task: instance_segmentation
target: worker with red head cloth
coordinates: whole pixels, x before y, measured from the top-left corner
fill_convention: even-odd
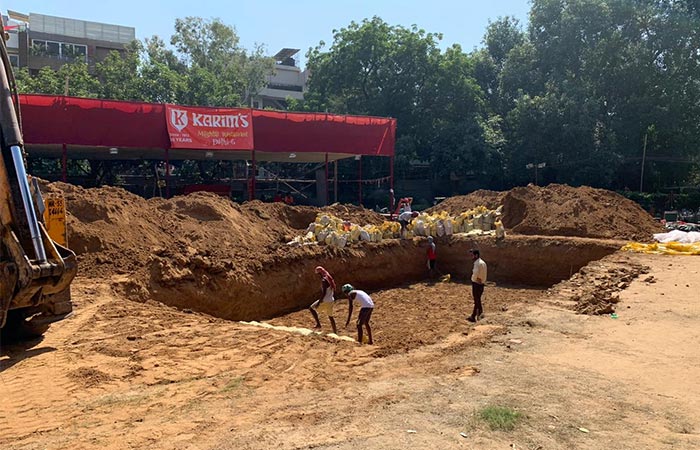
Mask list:
[[[316,322],[316,328],[321,328],[321,324],[319,318],[319,313],[327,315],[331,324],[334,333],[337,334],[337,329],[333,314],[333,310],[335,303],[334,293],[336,286],[334,279],[326,269],[321,266],[317,266],[314,271],[321,277],[321,298],[315,301],[309,308],[310,311]]]

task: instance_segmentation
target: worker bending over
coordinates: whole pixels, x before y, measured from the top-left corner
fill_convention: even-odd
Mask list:
[[[346,284],[342,287],[342,291],[348,296],[349,304],[349,308],[348,317],[345,326],[347,327],[350,321],[353,309],[353,301],[357,300],[360,306],[360,310],[357,321],[358,338],[358,342],[362,344],[363,342],[363,325],[367,331],[368,342],[371,346],[373,343],[371,328],[369,323],[374,307],[373,301],[367,293],[361,290],[356,290],[351,284]]]

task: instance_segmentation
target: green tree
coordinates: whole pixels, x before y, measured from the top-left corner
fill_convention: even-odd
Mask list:
[[[223,23],[219,19],[207,20],[197,17],[187,17],[183,19],[177,19],[175,25],[175,33],[171,39],[171,44],[175,46],[180,61],[186,68],[186,80],[187,88],[183,99],[186,103],[211,106],[237,106],[249,104],[250,98],[258,93],[265,85],[267,75],[271,74],[274,66],[274,61],[270,58],[263,56],[263,47],[257,47],[249,53],[239,45],[239,38],[234,28]]]
[[[38,71],[37,75],[31,76],[27,68],[22,68],[15,74],[19,93],[31,93],[57,95],[64,93],[65,89],[64,87],[65,83],[62,83],[57,73],[49,67],[44,67]]]
[[[86,63],[82,61],[64,65],[56,72],[58,79],[64,83],[64,88],[61,94],[80,97],[99,97],[100,82],[94,76],[90,74]]]
[[[509,16],[498,18],[495,22],[489,22],[484,38],[484,42],[486,50],[497,66],[501,66],[506,59],[511,50],[521,45],[525,42],[525,35],[521,28],[518,20]]]
[[[362,114],[396,117],[398,122],[396,150],[398,168],[407,167],[409,161],[416,158],[432,162],[433,176],[441,177],[453,174],[460,178],[465,171],[482,174],[484,157],[488,149],[484,141],[483,92],[474,77],[475,65],[472,57],[464,53],[459,46],[454,46],[442,53],[437,45],[443,36],[437,33],[429,33],[415,26],[409,28],[389,25],[377,16],[334,31],[334,41],[327,50],[323,42],[308,52],[308,67],[312,73],[303,107],[296,103],[291,106],[337,113]]]
[[[142,44],[138,40],[128,44],[123,54],[113,50],[103,61],[95,64],[95,74],[100,82],[100,97],[117,100],[142,100],[144,97],[142,91],[142,84],[143,80],[140,72],[142,63],[141,56],[143,48]]]
[[[525,181],[523,162],[546,161],[551,168],[546,172],[553,180],[578,184],[590,184],[618,188],[638,185],[639,161],[646,131],[652,124],[657,131],[653,139],[648,139],[648,152],[658,159],[689,158],[698,153],[698,112],[700,60],[695,51],[699,46],[700,21],[692,2],[642,0],[635,2],[620,0],[533,0],[527,36],[520,43],[502,22],[496,34],[492,23],[485,38],[487,49],[480,52],[480,84],[491,93],[495,84],[499,87],[490,99],[493,111],[504,117],[505,155],[510,179],[518,183]],[[651,162],[648,167],[649,177],[657,187],[677,183],[688,177],[693,166]]]

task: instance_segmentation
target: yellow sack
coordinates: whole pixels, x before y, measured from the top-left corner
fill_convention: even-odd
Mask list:
[[[650,254],[684,255],[700,255],[700,243],[698,242],[690,244],[675,242],[670,242],[665,244],[657,243],[646,244],[642,243],[633,242],[625,245],[622,249],[624,251],[629,251]]]

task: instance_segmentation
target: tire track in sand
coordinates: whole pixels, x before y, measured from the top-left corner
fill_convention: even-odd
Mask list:
[[[79,414],[72,406],[81,387],[70,379],[62,368],[76,366],[74,354],[66,350],[66,346],[74,337],[76,331],[93,319],[100,306],[112,301],[113,297],[108,285],[100,285],[96,291],[85,290],[78,279],[74,284],[73,297],[76,304],[73,316],[52,326],[41,341],[12,345],[4,347],[0,361],[0,388],[2,392],[0,403],[0,447],[14,443],[29,435],[55,430],[64,424],[73,416]]]

